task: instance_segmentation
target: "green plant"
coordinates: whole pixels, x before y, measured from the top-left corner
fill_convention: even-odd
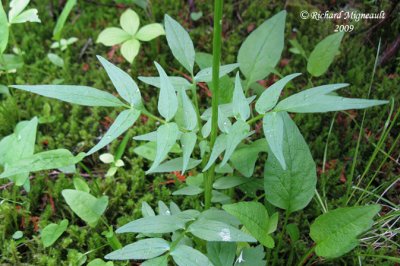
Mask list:
[[[159,36],[165,34],[164,30],[161,24],[157,23],[149,24],[139,28],[140,24],[140,19],[136,12],[128,8],[120,17],[120,24],[122,28],[113,27],[107,28],[100,33],[97,39],[96,43],[101,43],[107,46],[111,46],[121,44],[121,53],[128,62],[132,64],[135,58],[139,52],[140,46],[140,42],[145,42],[150,41]]]
[[[13,85],[18,89],[80,105],[114,107],[123,109],[100,142],[85,154],[64,163],[66,167],[98,151],[120,136],[133,125],[141,113],[161,123],[157,130],[134,138],[139,141],[148,141],[146,158],[153,162],[146,174],[176,171],[200,173],[193,177],[183,194],[182,189],[179,194],[194,195],[204,192],[204,210],[181,210],[172,202],[169,207],[164,203],[159,201],[158,216],[148,204],[143,204],[142,213],[144,217],[133,221],[119,228],[116,233],[136,233],[139,240],[107,255],[106,259],[123,260],[147,260],[142,265],[167,265],[170,257],[179,265],[219,265],[223,262],[239,265],[261,265],[266,262],[276,265],[286,227],[292,236],[297,230],[287,224],[290,216],[306,207],[316,194],[316,167],[308,147],[302,135],[288,113],[312,113],[365,108],[386,103],[386,101],[344,98],[333,93],[349,84],[324,85],[305,90],[279,101],[283,87],[301,74],[294,74],[284,77],[262,92],[255,103],[256,115],[250,105],[257,96],[246,97],[255,82],[273,72],[282,52],[286,11],[280,12],[259,26],[244,42],[239,50],[238,63],[220,66],[222,2],[217,0],[215,8],[213,51],[213,66],[199,71],[195,76],[194,68],[196,53],[188,33],[171,17],[165,15],[165,30],[168,43],[174,56],[190,74],[191,82],[178,77],[169,77],[159,63],[155,64],[160,77],[148,77],[141,80],[159,88],[158,110],[162,118],[150,113],[143,104],[139,88],[129,75],[103,58],[99,59],[124,102],[111,94],[90,87],[62,85]],[[311,226],[311,237],[316,243],[299,263],[303,263],[314,250],[319,257],[338,258],[358,245],[357,236],[371,228],[374,216],[380,211],[379,204],[336,209],[321,215]],[[64,190],[63,195],[75,213],[92,226],[96,224],[107,205],[104,198],[96,198],[87,192],[77,190]],[[273,206],[285,210],[283,224],[276,245],[272,233],[277,229],[279,214],[272,208],[268,209],[258,201],[227,204],[232,198],[221,191],[239,186],[245,193],[259,190],[260,182],[266,193],[262,196]],[[227,103],[219,104],[220,80],[238,67],[246,79],[242,81],[238,72],[234,79],[233,98]],[[197,83],[212,81],[212,106],[201,114],[197,92]],[[260,153],[268,153],[263,180],[254,176],[254,168]],[[84,195],[86,201],[91,202],[90,206],[98,207],[94,217],[86,217],[87,211],[78,210],[75,205],[83,201],[79,195]],[[261,119],[265,138],[258,139],[251,127]],[[0,177],[6,177],[22,168],[17,163],[5,171]],[[222,210],[211,207],[212,203],[223,203]],[[180,142],[175,156],[169,152]],[[255,247],[243,242],[254,243],[258,241],[261,245]],[[49,169],[38,166],[31,171]],[[264,247],[269,249],[266,261]],[[272,247],[276,252],[270,258]],[[221,163],[216,163],[223,153]]]

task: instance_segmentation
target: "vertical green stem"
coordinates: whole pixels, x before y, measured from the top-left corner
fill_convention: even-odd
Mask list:
[[[222,31],[222,14],[223,0],[214,0],[214,21],[213,44],[213,54],[212,77],[212,83],[213,87],[212,96],[212,121],[210,139],[210,145],[211,149],[213,148],[215,141],[217,137],[218,129],[218,109],[219,87],[219,71],[221,55]],[[209,209],[211,205],[212,188],[212,184],[214,179],[215,167],[215,163],[209,169],[205,175],[204,182],[205,209]]]
[[[272,265],[275,266],[278,260],[279,253],[282,243],[286,230],[287,225],[289,216],[291,214],[288,212],[285,213],[285,218],[284,223],[279,236],[277,247],[276,247],[274,255]]]

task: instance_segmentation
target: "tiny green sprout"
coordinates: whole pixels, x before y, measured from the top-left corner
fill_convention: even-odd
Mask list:
[[[161,35],[165,35],[165,31],[162,25],[158,23],[154,23],[150,24],[144,26],[139,29],[140,23],[140,19],[136,12],[128,8],[120,17],[120,24],[122,28],[112,27],[106,28],[100,33],[96,42],[101,43],[107,46],[117,45],[121,44],[121,53],[126,60],[132,64],[139,51],[140,47],[140,41],[146,42],[152,40],[157,37]]]
[[[115,160],[114,156],[113,155],[109,153],[105,153],[105,154],[100,155],[99,159],[104,163],[107,164],[111,164],[111,166],[107,172],[106,175],[107,177],[111,177],[115,175],[118,169],[119,168],[124,166],[125,165],[123,161],[121,159]]]
[[[12,236],[13,239],[16,240],[21,239],[23,236],[24,235],[22,231],[16,231]]]
[[[66,39],[62,39],[59,41],[53,42],[51,46],[49,47],[52,49],[60,49],[62,51],[66,50],[68,47],[70,45],[78,41],[78,38],[74,37],[73,37]]]

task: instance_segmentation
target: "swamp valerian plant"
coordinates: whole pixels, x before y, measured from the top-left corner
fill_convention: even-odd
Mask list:
[[[103,58],[98,57],[122,99],[104,91],[85,86],[55,85],[13,85],[14,88],[80,105],[112,107],[123,109],[100,141],[86,153],[74,157],[69,154],[58,154],[69,159],[62,165],[50,160],[43,164],[47,157],[29,154],[24,160],[12,162],[0,176],[4,178],[24,173],[71,165],[103,148],[129,129],[142,114],[161,123],[156,131],[134,137],[136,141],[147,142],[134,150],[152,162],[146,174],[190,171],[197,174],[187,181],[188,186],[175,192],[174,195],[196,195],[204,192],[204,210],[181,210],[174,202],[169,206],[159,201],[158,216],[146,202],[142,206],[143,218],[132,221],[117,229],[116,233],[135,233],[138,240],[122,248],[114,244],[114,251],[104,257],[110,260],[144,260],[143,265],[168,265],[170,258],[178,265],[263,265],[267,263],[276,264],[284,233],[290,215],[305,208],[316,194],[316,166],[308,146],[289,113],[313,113],[365,108],[385,104],[387,101],[346,98],[336,95],[336,91],[349,85],[344,83],[318,86],[299,92],[280,101],[281,93],[285,86],[301,75],[297,73],[285,76],[258,95],[249,96],[251,92],[257,89],[255,83],[275,70],[284,46],[284,29],[286,12],[282,11],[266,21],[250,34],[240,47],[236,63],[220,66],[221,48],[222,0],[215,0],[212,66],[203,68],[195,74],[195,61],[199,65],[204,54],[196,53],[189,35],[181,25],[167,14],[164,19],[166,38],[173,55],[189,74],[190,80],[168,76],[163,67],[155,62],[159,77],[138,77],[144,82],[159,89],[158,110],[160,117],[147,111],[136,82],[125,72]],[[324,258],[337,258],[358,245],[357,236],[371,228],[374,216],[381,210],[379,205],[340,208],[322,214],[311,226],[310,236],[316,243],[300,262],[300,266],[312,252]],[[63,190],[63,196],[74,212],[91,226],[95,226],[107,206],[107,197],[96,198],[83,186],[76,185],[76,189]],[[257,201],[232,203],[232,199],[222,191],[240,186],[249,196],[261,187],[265,192],[265,198],[270,205],[284,210],[285,216],[281,220],[277,211],[266,207]],[[212,107],[204,110],[199,106],[197,90],[198,83],[211,82]],[[319,76],[328,68],[313,58],[324,52],[315,52],[309,59],[307,68],[312,75]],[[260,153],[268,153],[263,179],[257,178],[254,169]],[[220,103],[223,78],[233,83],[232,97],[225,103]],[[253,127],[257,121],[262,121],[264,137],[258,140]],[[130,31],[130,38],[135,34],[138,27],[128,28],[121,20],[122,27]],[[245,79],[241,79],[239,70],[231,80],[227,75],[239,68]],[[265,257],[264,248],[276,250],[272,256]],[[271,234],[276,231],[279,223],[282,228],[280,235],[274,238]],[[222,209],[212,208],[212,203],[222,203]],[[81,202],[89,202],[83,211]],[[339,45],[343,36],[339,34],[334,38],[340,38]],[[328,57],[328,66],[334,58]],[[257,247],[247,243],[260,243]],[[331,49],[320,44],[321,49]],[[128,40],[124,36],[120,42]]]

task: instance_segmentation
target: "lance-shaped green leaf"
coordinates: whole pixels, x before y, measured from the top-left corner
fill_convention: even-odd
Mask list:
[[[277,112],[270,112],[265,115],[263,119],[263,131],[271,152],[273,153],[275,157],[279,162],[284,170],[286,170],[286,166],[285,159],[283,153],[283,127],[284,129],[283,118],[284,114],[280,112],[276,113]]]
[[[7,17],[3,7],[3,5],[0,1],[0,36],[2,36],[2,38],[0,40],[0,56],[4,52],[6,48],[8,43],[9,33],[9,29]]]
[[[281,11],[266,21],[256,29],[248,36],[239,49],[238,58],[238,63],[240,64],[240,68],[247,80],[248,85],[258,80],[265,78],[274,68],[279,61],[283,49],[284,41],[284,29],[285,25],[286,11]]]
[[[178,266],[213,266],[213,265],[207,257],[199,251],[188,246],[181,244],[183,245],[179,245],[171,252],[170,253],[174,260]]]
[[[228,161],[238,145],[241,144],[239,143],[253,133],[250,132],[250,126],[245,122],[241,120],[239,120],[235,122],[230,129],[229,133],[227,134],[226,145],[226,149],[223,160],[220,165],[220,167],[224,166]]]
[[[38,123],[38,119],[36,117],[29,121],[23,121],[17,124],[16,128],[14,133],[4,138],[0,142],[0,165],[3,165],[6,170],[10,164],[16,163],[20,160],[24,158],[32,156],[34,153],[34,148],[36,137],[37,127]],[[18,174],[8,178],[14,181],[17,186],[23,185],[27,181],[29,176],[29,172],[28,172]]]
[[[62,31],[64,27],[66,21],[70,13],[77,2],[77,0],[68,0],[65,5],[62,11],[62,12],[57,20],[56,26],[55,27],[53,31],[53,39],[57,41],[59,41],[61,38]]]
[[[183,195],[192,196],[197,195],[203,192],[203,189],[197,186],[191,185],[190,185],[178,190],[177,190],[172,193],[172,195]]]
[[[316,243],[316,248],[315,250],[317,255],[328,258],[335,258],[343,255],[356,247],[359,243],[357,236],[371,228],[373,224],[373,218],[380,210],[380,205],[370,205],[368,206],[362,206],[339,208],[328,212],[318,217],[311,226],[310,231],[310,236]]]
[[[197,136],[195,133],[191,132],[187,132],[187,133],[182,134],[181,139],[180,138],[183,154],[183,161],[182,174],[184,173],[189,163],[190,157],[196,144]]]
[[[110,253],[105,256],[105,259],[112,260],[142,260],[151,259],[157,257],[161,255],[170,249],[170,244],[166,240],[159,238],[151,238],[147,239],[143,239],[131,244],[125,246],[121,249],[119,249]]]
[[[388,101],[377,100],[359,99],[347,98],[331,95],[330,93],[344,87],[348,86],[348,84],[333,84],[331,85],[325,85],[312,88],[306,90],[293,95],[279,102],[275,109],[277,111],[284,111],[300,113],[305,113],[324,112],[354,109],[361,109],[378,105],[386,104]]]
[[[256,239],[240,230],[228,224],[219,221],[204,219],[199,219],[193,223],[188,227],[187,231],[191,233],[201,239],[208,241],[236,242],[256,242]]]
[[[243,144],[239,145],[238,147],[232,155],[230,159],[233,167],[246,177],[251,177],[253,174],[255,166],[258,156],[260,152],[267,152],[268,145],[265,138],[257,140],[249,145]]]
[[[239,219],[252,236],[254,236],[260,243],[269,248],[274,248],[274,242],[273,238],[269,234],[270,222],[270,218],[266,209],[261,203],[257,202],[241,202],[239,203],[231,204],[223,206],[223,209],[227,212]]]
[[[189,71],[189,73],[193,73],[193,69],[195,57],[195,52],[194,48],[193,43],[187,31],[176,21],[168,15],[166,14],[164,18],[165,24],[165,28],[167,41],[170,48],[174,56],[185,69]]]
[[[281,94],[281,92],[285,85],[289,82],[294,78],[302,74],[300,73],[296,73],[287,76],[283,78],[276,82],[265,90],[261,95],[257,101],[255,105],[255,108],[258,113],[263,114],[272,109],[276,104]]]
[[[151,167],[147,172],[148,173],[152,172],[156,167],[160,165],[160,163],[164,160],[179,136],[179,131],[178,126],[174,123],[168,123],[161,126],[157,129],[157,145],[156,156],[153,163]]]
[[[141,210],[143,218],[144,217],[155,216],[155,212],[154,211],[151,207],[147,202],[143,201],[142,204]]]
[[[326,72],[328,68],[331,64],[333,62],[334,58],[338,53],[341,41],[344,35],[344,32],[338,32],[328,36],[316,45],[314,49],[311,53],[308,59],[307,70],[310,74],[316,77],[320,76]]]
[[[204,172],[212,166],[212,165],[222,152],[224,152],[227,146],[227,135],[225,134],[221,134],[223,135],[218,136],[215,142],[208,162],[203,171]]]
[[[207,242],[207,255],[212,262],[214,266],[232,266],[234,262],[236,249],[236,244],[231,242]]]
[[[113,84],[116,89],[121,97],[126,100],[129,104],[133,106],[137,109],[141,109],[142,105],[141,95],[138,87],[134,80],[125,72],[111,63],[101,56],[97,56],[97,57],[105,69]]]
[[[239,75],[239,73],[237,73],[235,81],[235,85],[233,94],[232,105],[232,110],[233,114],[235,117],[239,117],[243,120],[245,121],[249,118],[250,114],[250,108],[246,98],[244,94]]]
[[[52,98],[71,103],[76,104],[88,106],[98,106],[115,107],[124,106],[124,104],[117,98],[111,94],[97,89],[85,86],[63,85],[12,85],[11,87],[25,91],[30,92],[41,95],[47,97]]]
[[[153,173],[167,173],[177,171],[182,171],[183,169],[183,159],[184,158],[180,157],[165,162],[156,167],[150,171],[149,169],[146,173],[148,174]],[[190,158],[188,164],[185,170],[189,170],[197,166],[201,163],[201,160],[197,160]]]
[[[316,167],[308,147],[303,137],[295,124],[291,119],[287,113],[282,113],[283,125],[283,153],[287,167],[285,171],[274,155],[270,154],[265,165],[264,178],[264,187],[266,195],[266,199],[275,206],[286,210],[290,213],[301,209],[308,205],[314,194],[316,183]]]
[[[42,230],[40,234],[41,240],[44,246],[44,247],[48,247],[54,244],[55,241],[64,233],[67,228],[69,223],[67,219],[63,219],[59,224],[52,223],[48,225]]]
[[[196,82],[211,82],[212,80],[212,67],[207,67],[209,68],[205,68],[199,71],[194,78]],[[233,64],[224,65],[220,66],[219,73],[219,77],[221,78],[236,69],[240,65],[237,63]]]
[[[169,79],[174,88],[178,91],[182,88],[186,90],[190,88],[193,85],[186,79],[181,77],[169,76]],[[143,82],[149,85],[159,88],[161,87],[161,84],[160,77],[149,77],[139,76],[138,79]]]
[[[158,216],[150,216],[138,219],[128,223],[121,227],[116,230],[117,233],[141,233],[145,234],[154,233],[168,233],[173,232],[180,229],[184,229],[186,221],[174,215],[160,215]]]
[[[158,103],[158,110],[161,115],[168,121],[172,119],[176,113],[178,108],[178,99],[174,88],[163,68],[157,63],[155,61],[155,64],[160,76],[160,81],[161,83],[160,87],[160,91]]]
[[[106,209],[108,204],[108,197],[104,196],[97,198],[90,194],[86,192],[82,191],[69,189],[62,190],[62,194],[69,207],[71,208],[76,215],[86,222],[89,226],[94,227]]]
[[[179,125],[190,131],[195,129],[197,125],[197,114],[194,107],[192,102],[189,98],[186,93],[183,89],[179,89],[181,90],[178,90],[179,103],[179,107],[177,111],[175,119]]]
[[[4,178],[28,172],[33,172],[60,168],[73,165],[77,163],[85,157],[85,153],[81,153],[74,157],[70,151],[63,149],[57,149],[34,154],[34,155],[24,158],[8,165],[7,169],[0,175],[0,178]]]
[[[237,176],[227,176],[219,178],[213,183],[213,188],[218,189],[227,189],[232,188],[251,181],[251,179]],[[244,159],[246,158],[241,158]]]
[[[132,126],[138,118],[140,114],[141,113],[137,110],[133,109],[129,109],[122,111],[117,117],[104,136],[87,154],[88,155],[90,155],[104,147],[110,143],[117,138]]]

